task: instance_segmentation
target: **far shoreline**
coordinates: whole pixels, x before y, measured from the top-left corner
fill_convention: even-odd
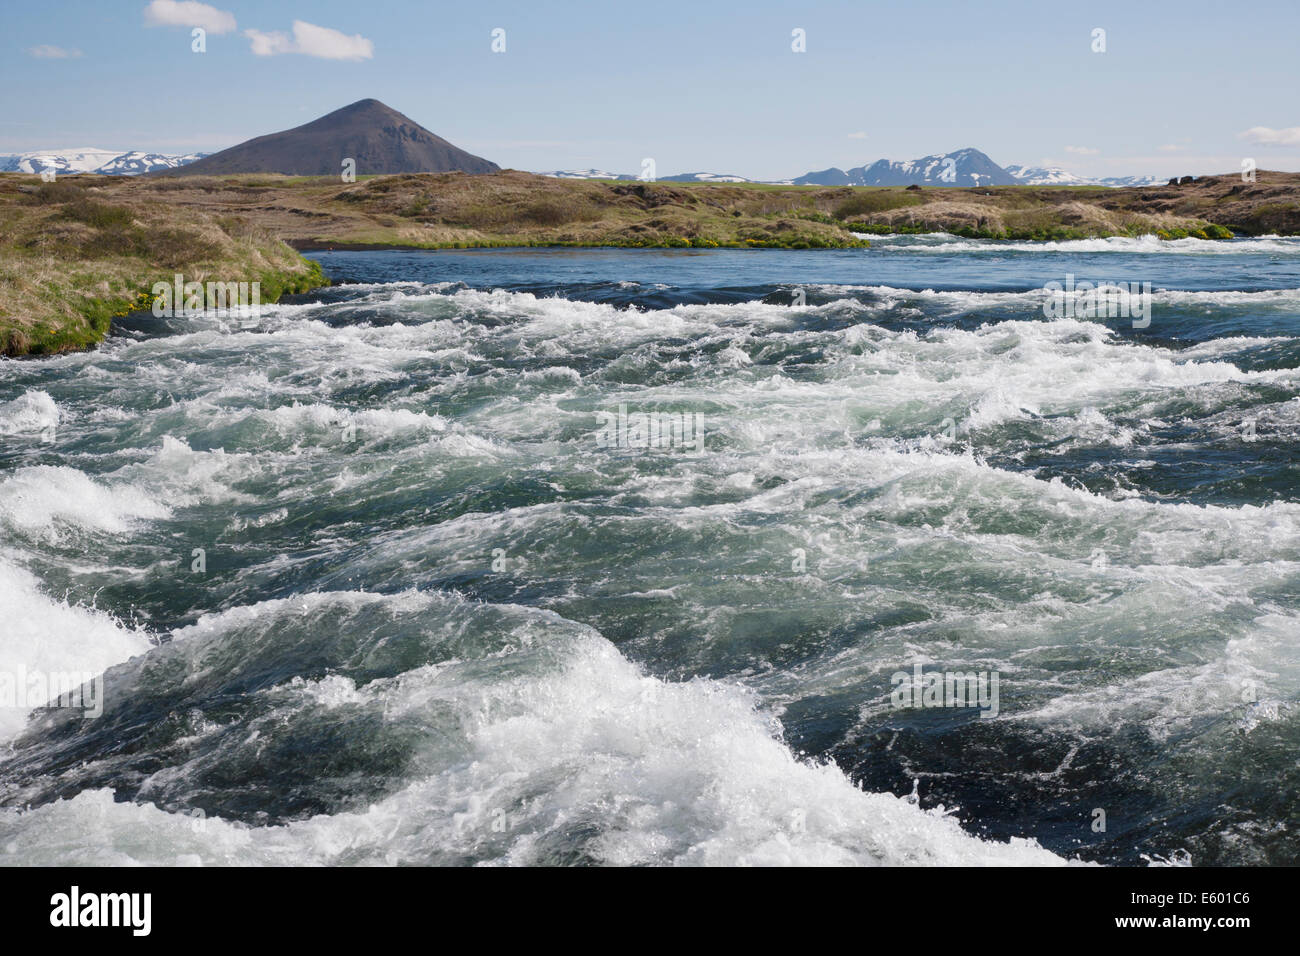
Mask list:
[[[1161,239],[1227,240],[1237,236],[1300,234],[1300,174],[1259,171],[1255,183],[1231,174],[1154,187],[836,187],[630,181],[565,180],[508,170],[490,173],[408,173],[341,182],[337,177],[293,177],[270,174],[133,177],[79,174],[48,182],[33,174],[0,173],[0,355],[49,355],[89,348],[103,340],[114,317],[147,306],[153,284],[181,272],[186,279],[261,282],[264,302],[327,285],[329,279],[302,252],[578,249],[866,249],[874,236],[944,232],[962,238],[1037,242],[1151,235]]]

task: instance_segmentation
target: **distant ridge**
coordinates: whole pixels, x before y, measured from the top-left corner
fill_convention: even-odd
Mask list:
[[[619,174],[594,168],[582,170],[556,170],[539,172],[538,175],[563,179],[612,180],[639,180],[638,176],[631,174]],[[694,172],[658,177],[653,181],[662,182],[698,182],[721,183],[748,183],[757,181],[733,174],[718,174],[706,172]]]
[[[91,147],[39,150],[13,155],[0,156],[0,172],[38,173],[52,171],[58,174],[92,173],[104,175],[136,175],[161,169],[178,167],[196,160],[207,154],[172,155],[135,151],[109,150]]]
[[[835,168],[809,173],[792,181],[799,185],[906,186],[910,185],[968,187],[1017,184],[1015,178],[978,149],[966,148],[946,154],[934,155],[906,161],[879,160],[869,166],[857,167],[846,171]]]
[[[1012,165],[1004,168],[1020,184],[1031,185],[1105,186],[1114,188],[1133,187],[1141,187],[1166,184],[1168,177],[1144,176],[1110,177],[1097,179],[1079,176],[1059,167],[1029,167],[1017,165]]]
[[[354,159],[356,175],[459,171],[482,173],[498,171],[498,165],[460,149],[377,100],[363,99],[296,128],[255,138],[175,169],[157,171],[151,175],[189,175],[249,173],[279,173],[289,175],[340,175],[345,159]]]
[[[696,182],[729,183],[763,182],[774,185],[861,186],[931,186],[976,187],[1027,184],[1014,170],[1025,171],[1025,167],[1002,168],[979,149],[965,148],[948,153],[932,155],[905,161],[878,160],[873,163],[845,170],[834,167],[807,173],[795,179],[759,181],[733,174],[695,172],[659,177],[660,182]],[[593,169],[545,172],[540,175],[571,179],[632,179],[637,177]],[[1048,180],[1054,174],[1066,182],[1071,175],[1063,171],[1033,169],[1027,171]],[[1111,185],[1111,181],[1098,181],[1098,184]]]

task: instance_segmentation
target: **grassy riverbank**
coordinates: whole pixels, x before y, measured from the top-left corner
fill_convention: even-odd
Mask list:
[[[0,175],[0,354],[11,356],[51,354],[94,346],[106,335],[113,317],[150,305],[152,284],[183,274],[186,281],[259,281],[262,302],[271,302],[288,292],[303,291],[327,283],[317,264],[305,259],[283,242],[247,218],[216,215],[216,210],[178,210],[166,203],[135,195],[126,201],[101,177],[75,177],[44,184],[35,176]]]

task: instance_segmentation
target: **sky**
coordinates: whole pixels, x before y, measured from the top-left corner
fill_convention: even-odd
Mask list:
[[[1237,172],[1248,157],[1261,169],[1300,170],[1300,1],[1272,0],[1245,4],[1152,0],[1086,3],[913,0],[905,3],[730,0],[517,3],[384,0],[263,0],[206,4],[171,0],[2,0],[4,25],[0,47],[0,154],[86,146],[170,153],[218,150],[262,134],[296,126],[361,98],[377,98],[454,144],[506,167],[537,171],[596,168],[635,175],[649,157],[659,175],[704,171],[771,180],[976,146],[1001,165],[1058,165],[1087,177]],[[206,29],[204,53],[192,50],[194,26]]]

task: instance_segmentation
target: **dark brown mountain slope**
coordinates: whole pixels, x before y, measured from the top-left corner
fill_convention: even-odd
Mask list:
[[[498,165],[460,149],[375,99],[364,99],[299,127],[258,137],[182,167],[161,171],[157,175],[215,175],[253,173],[279,173],[289,175],[340,175],[344,159],[354,159],[356,175],[461,171],[475,173],[497,172]]]

